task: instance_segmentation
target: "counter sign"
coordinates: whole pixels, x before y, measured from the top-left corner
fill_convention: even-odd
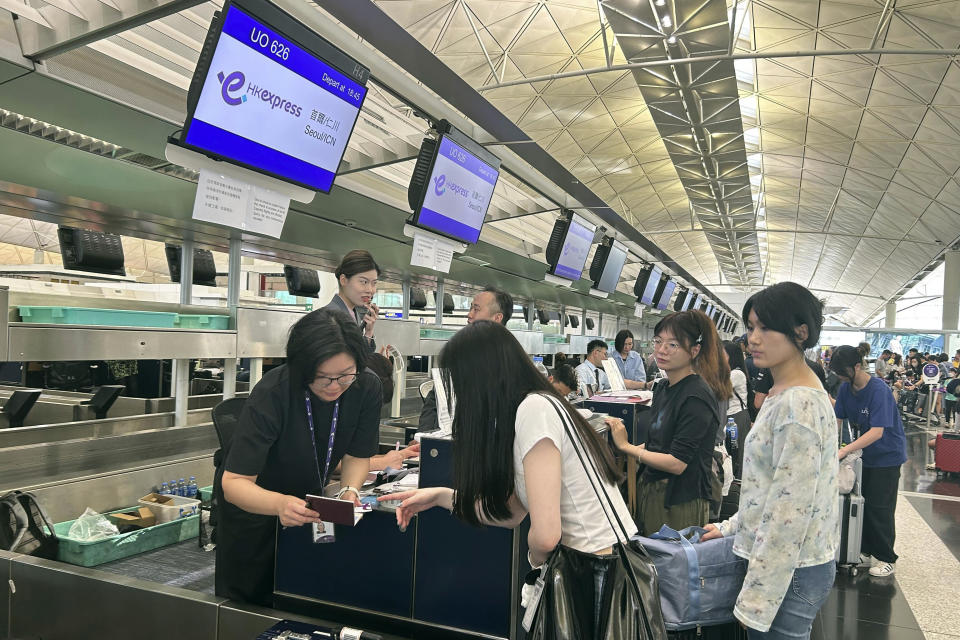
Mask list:
[[[935,364],[929,363],[922,367],[922,375],[924,384],[934,384],[939,381],[941,372],[939,366]]]

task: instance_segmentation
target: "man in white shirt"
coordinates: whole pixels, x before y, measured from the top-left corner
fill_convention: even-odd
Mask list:
[[[610,385],[602,365],[603,361],[607,359],[607,353],[608,345],[602,340],[597,339],[590,342],[587,347],[588,354],[585,361],[576,368],[580,393],[585,396],[592,396],[591,389],[595,393],[610,390]]]

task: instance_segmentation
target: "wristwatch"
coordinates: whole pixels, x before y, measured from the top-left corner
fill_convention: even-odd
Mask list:
[[[360,494],[360,490],[353,487],[347,486],[343,486],[340,490],[336,495],[337,499],[341,499],[343,495],[347,492],[354,492],[359,500]]]

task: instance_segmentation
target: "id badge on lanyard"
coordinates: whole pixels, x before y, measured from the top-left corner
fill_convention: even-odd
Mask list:
[[[312,445],[312,450],[319,479],[321,491],[325,485],[329,473],[338,421],[339,411],[339,399],[335,403],[332,418],[325,465],[322,474],[320,468],[315,437],[315,429],[309,392],[304,391],[307,419]],[[312,543],[330,543],[335,542],[335,533],[334,522],[313,523],[312,528]]]

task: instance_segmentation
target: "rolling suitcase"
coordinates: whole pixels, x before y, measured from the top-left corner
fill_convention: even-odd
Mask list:
[[[960,473],[960,433],[938,433],[935,445],[935,467],[938,472]]]
[[[721,522],[730,518],[737,512],[739,508],[741,485],[741,481],[736,479],[732,482],[727,495],[723,497],[721,504],[718,518]]]
[[[854,463],[856,478],[852,491],[848,494],[839,495],[840,506],[841,538],[836,559],[838,567],[847,567],[852,575],[856,575],[860,560],[864,518],[864,499],[862,493],[862,459],[857,459]]]

